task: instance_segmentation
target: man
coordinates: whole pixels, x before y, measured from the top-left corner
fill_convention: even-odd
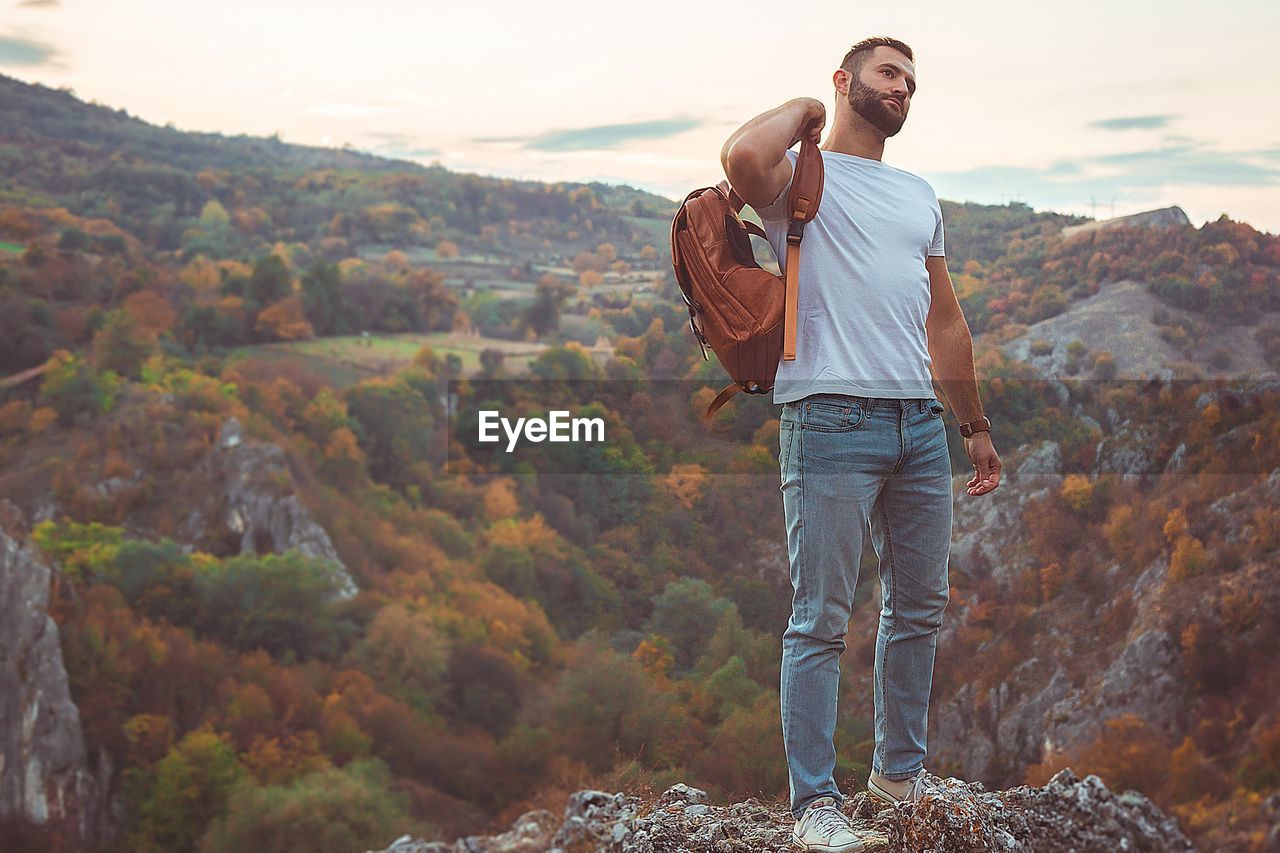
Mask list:
[[[779,364],[773,401],[782,405],[779,461],[794,596],[792,615],[783,638],[781,712],[797,844],[807,850],[854,851],[863,847],[840,808],[844,799],[834,780],[834,744],[839,668],[867,529],[879,559],[882,594],[874,670],[875,747],[867,790],[884,801],[917,800],[934,780],[925,770],[927,718],[937,634],[949,595],[948,560],[952,520],[951,465],[935,380],[958,418],[974,471],[966,494],[982,496],[998,487],[1001,466],[978,395],[971,338],[947,270],[941,209],[928,181],[882,162],[885,140],[903,128],[916,86],[912,50],[897,39],[877,37],[854,44],[833,76],[838,108],[823,149],[824,192],[817,216],[806,227],[801,247],[797,357]],[[802,97],[756,117],[732,134],[722,150],[722,164],[733,188],[759,213],[778,258],[786,259],[787,196],[797,155],[789,148],[804,137],[819,143],[826,116],[822,102]]]

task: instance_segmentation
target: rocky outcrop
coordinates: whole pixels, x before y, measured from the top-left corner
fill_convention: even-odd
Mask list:
[[[1062,481],[1062,456],[1058,442],[1047,441],[1037,444],[1020,446],[1001,460],[1004,466],[1000,487],[980,500],[957,500],[954,505],[952,569],[972,576],[992,574],[1007,581],[1030,565],[1031,558],[1026,547],[1026,538],[1021,519],[1027,501],[1059,486]],[[967,472],[958,472],[956,488],[960,489],[972,473],[971,466]]]
[[[983,851],[1074,851],[1078,853],[1111,853],[1118,850],[1157,853],[1194,850],[1175,822],[1137,792],[1112,793],[1095,775],[1081,780],[1067,768],[1041,788],[1023,787],[988,793],[981,784],[950,779],[918,803],[887,807],[861,793],[845,797],[844,809],[868,843],[867,853],[965,853]],[[562,818],[542,809],[522,815],[508,832],[494,836],[471,836],[448,843],[401,837],[382,853],[516,853],[590,851],[617,853],[683,853],[687,851],[716,851],[720,853],[756,853],[791,850],[792,814],[785,803],[765,804],[754,798],[727,806],[712,805],[703,791],[679,783],[651,801],[618,793],[582,790],[570,797]]]
[[[343,597],[354,596],[357,589],[326,532],[300,501],[293,487],[293,478],[283,449],[275,444],[247,440],[239,420],[233,416],[222,425],[216,445],[199,465],[198,480],[212,484],[207,499],[187,517],[179,533],[190,550],[223,533],[235,537],[240,554],[281,553],[294,548],[308,557],[330,560],[342,567]]]
[[[1068,238],[1081,233],[1120,226],[1129,227],[1139,227],[1160,230],[1182,227],[1192,227],[1187,214],[1177,205],[1169,207],[1132,214],[1099,221],[1088,222],[1063,228],[1062,237]]]
[[[105,815],[102,779],[107,780],[111,772],[105,766],[92,770],[77,707],[71,699],[67,673],[64,667],[58,627],[48,613],[52,572],[33,550],[17,539],[12,527],[0,528],[0,822],[15,829],[27,824],[29,839],[49,839],[43,849],[91,849],[100,831],[99,823]],[[2,515],[11,521],[21,515],[10,503]]]
[[[1108,351],[1114,359],[1115,381],[1179,378],[1178,365],[1188,361],[1204,376],[1217,376],[1238,381],[1273,381],[1278,377],[1255,333],[1259,325],[1280,322],[1280,312],[1260,313],[1247,324],[1234,325],[1214,324],[1212,336],[1207,335],[1188,353],[1161,337],[1162,328],[1152,320],[1159,312],[1191,328],[1206,321],[1204,315],[1165,304],[1140,282],[1125,280],[1102,284],[1096,293],[1070,303],[1062,312],[1031,324],[1023,334],[998,344],[1004,354],[1029,364],[1042,379],[1068,378],[1098,382],[1088,357],[1080,363],[1074,377],[1068,371],[1072,360],[1068,349],[1075,340],[1084,343],[1091,351]],[[1214,365],[1214,352],[1224,347],[1230,351],[1230,365],[1225,370]]]

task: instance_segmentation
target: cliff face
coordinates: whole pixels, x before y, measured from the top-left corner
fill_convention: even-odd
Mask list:
[[[62,655],[58,628],[48,613],[51,571],[32,551],[0,525],[0,821],[12,827],[27,826],[21,835],[40,840],[42,849],[92,849],[103,814],[103,789],[97,780],[109,776],[108,769],[91,770],[78,710],[72,701]]]
[[[1071,850],[1077,853],[1172,853],[1195,850],[1174,822],[1137,792],[1113,793],[1094,775],[1082,780],[1066,769],[1041,788],[1023,787],[988,793],[981,784],[947,780],[944,789],[912,805],[884,806],[862,792],[845,798],[844,809],[867,841],[866,853],[960,853]],[[402,837],[381,853],[566,853],[592,850],[613,853],[674,853],[686,851],[720,851],[738,853],[791,850],[792,815],[785,803],[764,804],[755,799],[727,806],[710,806],[705,792],[679,783],[653,800],[600,791],[580,791],[570,797],[562,818],[542,809],[524,814],[502,835],[460,838],[449,844]]]
[[[181,540],[199,547],[220,535],[229,534],[237,540],[239,553],[282,553],[293,548],[309,557],[320,558],[343,564],[327,533],[299,500],[285,453],[277,444],[247,441],[238,418],[231,417],[222,425],[217,442],[193,474],[195,482],[204,484],[206,499],[187,517],[180,530]],[[358,590],[343,566],[344,596],[353,596]]]

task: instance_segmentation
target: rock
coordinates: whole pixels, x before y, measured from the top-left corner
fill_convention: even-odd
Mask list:
[[[955,779],[947,779],[941,792],[924,797],[918,804],[903,804],[893,809],[889,833],[891,851],[935,851],[951,853],[990,851],[1074,851],[1078,853],[1111,853],[1122,850],[1137,853],[1169,853],[1195,850],[1173,819],[1165,815],[1138,792],[1113,793],[1094,775],[1080,780],[1069,768],[1058,773],[1042,788],[1021,787],[991,794]]]
[[[1131,713],[1178,739],[1184,734],[1191,692],[1182,677],[1181,652],[1176,641],[1165,631],[1149,630],[1126,645],[1112,664],[1091,684],[1055,704],[1044,720],[1045,750],[1068,750],[1090,742],[1100,735],[1107,720]]]
[[[110,778],[109,768],[91,768],[77,705],[73,704],[61,649],[59,630],[49,613],[51,570],[34,551],[0,527],[0,819],[31,824],[30,839],[62,838],[71,844],[67,849],[94,849],[102,837],[106,817],[104,781]],[[16,511],[10,504],[7,511],[12,519]]]
[[[1154,455],[1160,444],[1160,437],[1149,426],[1135,427],[1124,425],[1098,443],[1091,477],[1095,478],[1104,473],[1117,473],[1123,479],[1158,473],[1159,469]]]
[[[1081,853],[1194,851],[1175,823],[1137,792],[1112,793],[1095,775],[1081,780],[1069,769],[1061,771],[1043,788],[1021,787],[999,792],[987,792],[982,784],[950,779],[915,805],[887,806],[860,792],[845,797],[844,811],[868,842],[867,853],[958,853],[962,851],[1075,851]],[[705,792],[677,784],[651,802],[618,793],[582,790],[569,798],[563,822],[557,829],[531,815],[550,815],[535,811],[522,816],[510,832],[498,836],[470,837],[449,843],[400,838],[382,853],[523,853],[534,850],[567,853],[593,850],[608,853],[687,853],[691,851],[750,853],[793,850],[790,833],[795,822],[785,802],[767,806],[753,799],[723,807],[703,802]]]
[[[333,561],[341,568],[342,598],[355,596],[357,589],[326,531],[315,520],[294,491],[292,475],[283,449],[274,444],[246,440],[239,420],[232,416],[222,425],[216,445],[199,465],[201,477],[215,484],[204,503],[188,516],[179,533],[193,550],[207,537],[216,537],[216,530],[221,529],[237,536],[240,554],[281,553],[294,548],[305,556]]]
[[[1080,233],[1119,226],[1147,228],[1157,230],[1164,230],[1172,228],[1188,228],[1192,225],[1186,213],[1177,205],[1169,207],[1069,226],[1062,228],[1061,236],[1065,239]]]
[[[1022,445],[1008,455],[999,488],[979,500],[956,500],[954,504],[952,569],[974,576],[984,576],[989,573],[1005,582],[1030,565],[1032,558],[1027,548],[1022,523],[1023,508],[1029,499],[1043,495],[1047,489],[1058,487],[1062,481],[1062,455],[1058,442],[1045,441],[1037,444]],[[973,472],[957,473],[957,489],[961,488]]]

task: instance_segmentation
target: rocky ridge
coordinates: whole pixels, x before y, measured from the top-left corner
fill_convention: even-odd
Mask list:
[[[1175,823],[1138,792],[1112,793],[1095,775],[1081,779],[1066,768],[1040,788],[1020,787],[998,792],[987,792],[982,784],[950,779],[915,805],[884,806],[861,792],[845,798],[844,810],[868,841],[867,853],[977,853],[981,851],[1074,851],[1078,853],[1170,853],[1195,850]],[[765,804],[754,798],[726,806],[710,805],[706,792],[679,783],[652,800],[588,789],[571,795],[561,818],[545,810],[527,812],[501,835],[462,837],[450,843],[401,837],[380,853],[584,853],[591,850],[612,853],[758,853],[790,850],[794,820],[786,803]]]

